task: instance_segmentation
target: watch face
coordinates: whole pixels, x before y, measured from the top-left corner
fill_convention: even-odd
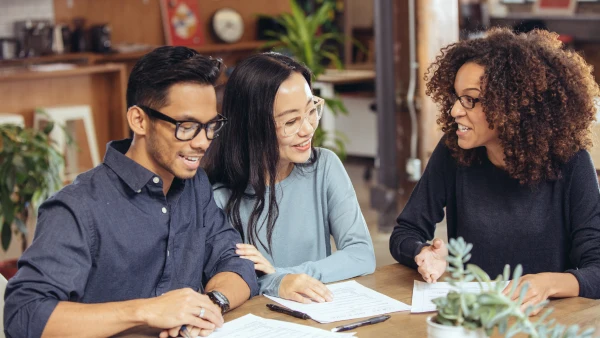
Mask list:
[[[227,302],[227,299],[219,292],[217,292],[213,291],[212,293],[215,298],[220,302],[223,303]]]
[[[234,10],[225,8],[217,11],[213,17],[212,23],[214,32],[217,37],[223,41],[230,43],[236,42],[242,37],[244,30],[244,25],[243,20],[240,14]]]
[[[221,308],[222,312],[223,313],[229,310],[229,302],[227,298],[221,293],[215,290],[208,293],[209,298],[216,304]]]

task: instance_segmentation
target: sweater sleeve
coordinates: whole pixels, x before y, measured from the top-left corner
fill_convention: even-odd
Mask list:
[[[279,285],[285,274],[294,273],[292,274],[304,273],[325,283],[332,282],[373,273],[376,267],[375,256],[372,241],[364,218],[360,209],[356,194],[348,175],[337,155],[327,149],[321,149],[319,161],[323,164],[323,178],[325,185],[328,220],[324,220],[324,224],[329,226],[329,232],[333,237],[336,245],[337,251],[325,258],[317,261],[308,261],[296,266],[277,268],[275,273],[263,276],[259,280],[261,287],[261,293],[272,295],[278,295]]]
[[[575,268],[567,271],[575,276],[579,282],[580,290],[579,296],[589,298],[600,299],[600,252],[600,193],[598,187],[598,181],[595,169],[589,153],[581,150],[576,156],[571,174],[571,185],[568,193],[571,243],[570,261]]]
[[[426,241],[433,239],[437,223],[443,220],[446,203],[446,179],[453,179],[454,174],[448,169],[453,159],[442,138],[436,147],[419,182],[415,187],[405,207],[397,219],[397,223],[390,238],[390,251],[392,255],[399,263],[411,267],[416,268],[414,257],[427,245]]]

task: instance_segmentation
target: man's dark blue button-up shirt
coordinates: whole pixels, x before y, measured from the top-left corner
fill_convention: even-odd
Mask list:
[[[5,298],[5,331],[9,337],[40,337],[49,317],[59,301],[69,301],[85,303],[98,303],[154,297],[175,289],[186,288],[203,291],[203,287],[216,273],[228,271],[237,273],[248,283],[252,297],[259,292],[252,261],[241,259],[235,253],[235,244],[243,241],[213,200],[211,186],[204,172],[200,169],[194,179],[184,180],[175,179],[168,194],[164,196],[162,179],[124,155],[130,146],[131,140],[123,140],[109,143],[103,164],[79,176],[74,183],[66,187],[41,205],[35,237],[30,247],[19,260],[19,272],[8,283]]]

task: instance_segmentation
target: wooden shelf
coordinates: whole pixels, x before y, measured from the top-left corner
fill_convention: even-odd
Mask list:
[[[87,64],[91,64],[109,62],[122,62],[135,61],[153,49],[148,49],[142,51],[127,53],[122,53],[102,54],[86,52],[87,53],[72,53],[57,55],[52,55],[20,59],[0,60],[0,67],[6,66],[25,65],[60,62],[69,62]],[[248,42],[242,42],[231,44],[211,44],[193,48],[197,51],[202,54],[220,53],[258,50],[264,45],[266,41],[250,41]]]
[[[109,64],[82,66],[78,66],[73,69],[52,71],[40,71],[30,70],[26,68],[20,68],[0,69],[0,81],[21,80],[26,80],[50,78],[54,78],[67,77],[77,75],[88,75],[100,73],[115,72],[124,71],[124,66],[119,64],[107,63]]]
[[[327,69],[325,73],[320,75],[316,80],[316,82],[338,84],[344,84],[366,82],[370,82],[375,80],[375,70],[347,70]]]
[[[106,143],[112,140],[125,138],[130,134],[126,118],[126,65],[121,63],[108,63],[106,64],[77,66],[72,69],[49,71],[35,71],[24,67],[0,70],[0,111],[23,115],[26,126],[32,127],[33,123],[34,111],[40,107],[47,107],[81,105],[86,105],[91,108],[94,122],[99,154],[104,155]],[[82,156],[80,164],[81,168],[87,170],[93,166],[90,157],[88,162],[88,156]],[[88,148],[85,133],[75,137],[83,150]],[[83,124],[76,129],[83,130]]]
[[[596,43],[600,42],[600,37],[596,28],[600,23],[600,14],[577,14],[573,16],[561,16],[537,15],[534,13],[513,13],[504,17],[491,17],[490,22],[492,26],[504,26],[513,27],[519,23],[526,20],[544,20],[548,30],[560,34],[572,36],[576,42]]]
[[[505,16],[498,16],[490,17],[491,20],[530,20],[534,19],[538,20],[551,21],[557,20],[566,21],[600,21],[600,14],[576,14],[571,16],[561,15],[542,15],[534,13],[511,13]]]
[[[195,48],[199,53],[208,52],[220,52],[235,51],[239,51],[256,50],[261,48],[267,41],[250,41],[246,42],[241,42],[233,44],[213,44],[199,47]]]
[[[91,53],[69,53],[65,54],[53,55],[34,57],[17,59],[0,60],[0,67],[20,65],[40,64],[44,63],[67,62],[74,62],[85,63],[87,64],[92,63],[97,54]]]
[[[231,44],[212,44],[196,47],[194,49],[202,54],[242,51],[250,51],[260,49],[261,46],[265,44],[265,41],[252,41],[250,42],[243,42]],[[122,53],[99,55],[96,56],[96,60],[103,62],[109,61],[113,62],[137,60],[138,59],[149,52],[150,50],[128,53]]]

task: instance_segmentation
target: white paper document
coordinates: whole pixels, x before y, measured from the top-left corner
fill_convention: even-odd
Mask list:
[[[212,338],[278,338],[282,337],[289,338],[329,338],[352,337],[355,333],[336,333],[308,326],[276,320],[267,319],[250,314],[244,316],[224,324],[222,328],[216,330],[209,336]]]
[[[328,323],[338,321],[360,318],[375,316],[395,312],[406,311],[410,310],[410,306],[366,287],[355,281],[349,281],[330,285],[326,285],[333,294],[333,302],[304,304],[275,297],[269,296],[265,296],[276,302],[296,311],[300,311],[307,314],[314,320],[321,323]]]
[[[431,284],[424,282],[415,280],[414,282],[411,309],[411,313],[419,313],[436,311],[436,306],[432,301],[433,299],[446,296],[451,290],[455,290],[456,288],[452,286],[447,282],[438,282]],[[480,293],[481,290],[478,282],[470,282],[464,284],[464,289],[473,293]],[[487,283],[482,283],[484,292],[485,291],[489,290]],[[491,286],[495,288],[496,282],[490,282]],[[504,286],[508,285],[508,282],[504,282]]]

